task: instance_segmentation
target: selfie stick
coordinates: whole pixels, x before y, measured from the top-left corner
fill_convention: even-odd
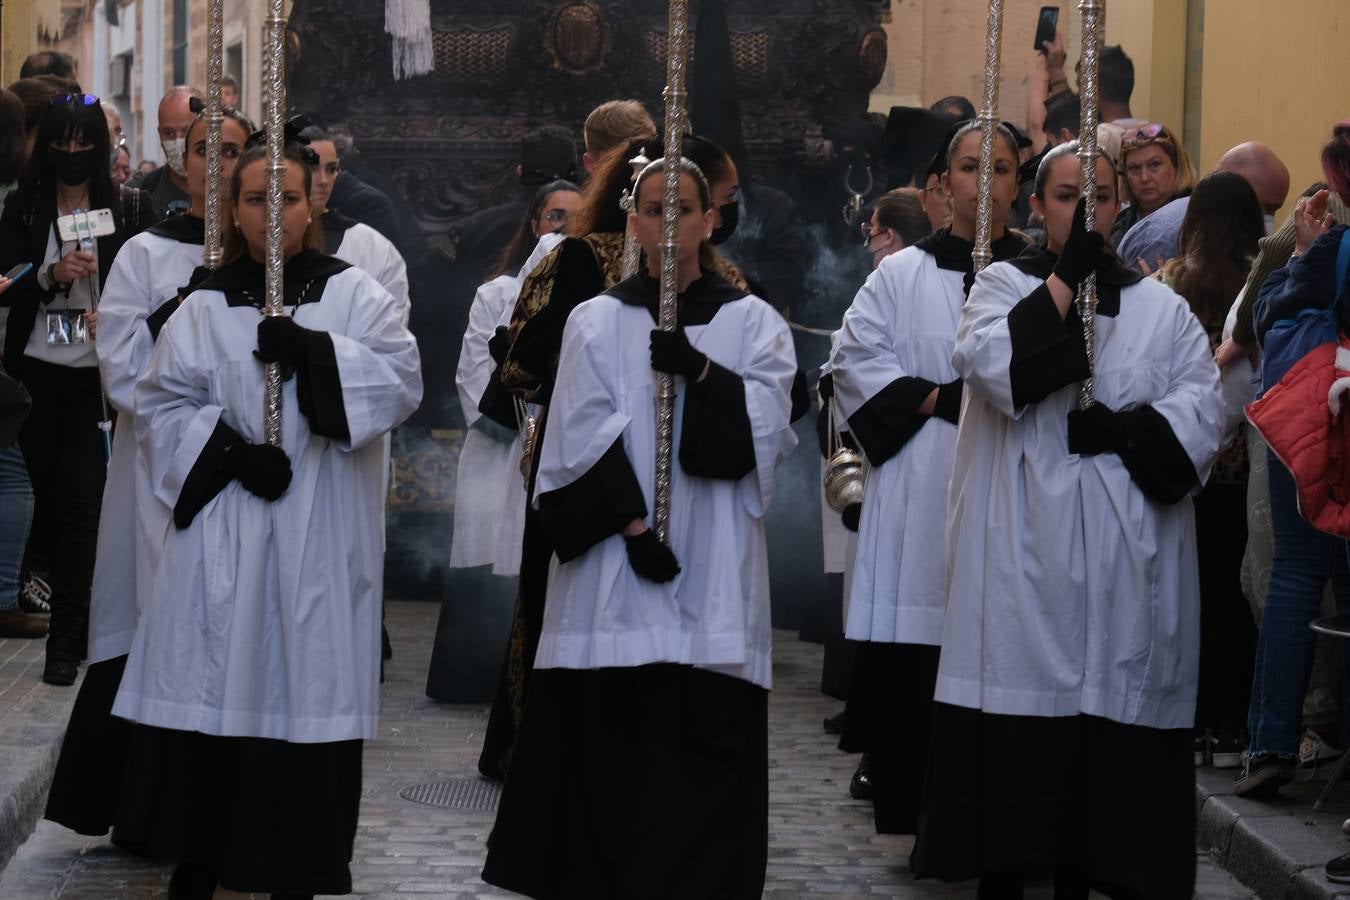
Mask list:
[[[80,250],[97,255],[96,244],[93,237],[93,224],[88,210],[76,209],[72,216],[82,218],[83,226],[82,231],[77,218],[76,231]],[[100,396],[102,407],[102,418],[97,425],[103,434],[105,456],[105,465],[110,462],[112,451],[112,421],[107,397],[100,379]],[[91,273],[88,277],[90,293],[91,312],[97,312],[100,297],[96,273]]]

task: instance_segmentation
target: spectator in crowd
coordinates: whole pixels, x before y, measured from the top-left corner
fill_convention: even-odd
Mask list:
[[[179,85],[169,89],[160,101],[158,108],[158,133],[166,163],[138,180],[135,176],[129,183],[149,193],[156,215],[161,218],[186,210],[190,203],[184,167],[185,135],[195,116],[191,108],[193,98],[204,102],[205,96],[195,87]]]
[[[155,221],[150,202],[136,190],[117,191],[110,176],[111,157],[106,119],[97,99],[81,93],[54,98],[39,125],[35,148],[0,219],[0,271],[27,262],[36,270],[5,293],[10,309],[3,362],[10,375],[20,380],[33,398],[33,409],[19,436],[36,497],[35,528],[47,537],[51,557],[52,615],[43,680],[56,685],[72,685],[84,650],[97,527],[106,471],[100,379],[92,341],[96,338],[96,317],[91,306],[123,242]],[[55,219],[76,209],[111,209],[117,230],[85,251],[77,242],[59,240]]]
[[[116,186],[120,188],[126,184],[132,176],[129,152],[125,146],[117,146],[114,152],[112,171],[113,180]]]
[[[5,201],[16,186],[19,176],[28,156],[26,113],[24,104],[16,94],[9,90],[0,87],[0,210],[3,210]],[[3,334],[3,324],[0,324],[0,334]]]
[[[1047,147],[1052,147],[1078,139],[1081,120],[1081,103],[1077,94],[1070,92],[1064,92],[1046,100],[1045,106],[1044,133]]]
[[[1240,570],[1247,540],[1246,511],[1248,467],[1245,441],[1239,433],[1216,461],[1204,489],[1194,499],[1200,581],[1200,669],[1195,728],[1195,759],[1198,766],[1210,759],[1217,768],[1233,768],[1241,764],[1243,721],[1249,703],[1256,635],[1255,621],[1241,589]],[[1166,264],[1159,278],[1186,300],[1208,335],[1212,351],[1218,348],[1231,301],[1242,289],[1264,232],[1260,205],[1253,187],[1239,174],[1220,170],[1201,179],[1187,205],[1180,240],[1184,253]]]
[[[22,452],[16,442],[0,447],[0,638],[37,638],[47,635],[46,620],[29,615],[18,606],[20,572],[33,512],[33,496]],[[27,157],[24,120],[24,105],[14,93],[0,88],[0,210],[14,188]],[[0,276],[0,306],[9,304],[5,295],[12,283]],[[0,343],[5,332],[4,320],[0,318]]]
[[[120,112],[116,106],[110,102],[105,102],[103,105],[105,117],[107,121],[110,137],[110,142],[115,149],[127,145]]]
[[[240,104],[240,95],[238,81],[232,76],[227,74],[222,76],[220,89],[221,103],[223,107],[230,109],[238,109]]]
[[[396,207],[393,189],[378,171],[366,164],[353,137],[344,125],[338,124],[326,130],[337,151],[341,169],[336,177],[327,207],[376,230],[394,244],[410,270],[417,268],[425,253],[425,245],[420,230],[415,223],[400,224],[409,216]]]
[[[1124,177],[1124,195],[1132,204],[1122,210],[1112,229],[1110,241],[1114,248],[1134,224],[1177,198],[1189,195],[1195,184],[1196,172],[1186,150],[1169,129],[1159,123],[1148,123],[1125,131],[1122,136],[1119,167]]]
[[[20,79],[9,86],[9,90],[22,102],[24,110],[24,125],[26,136],[26,155],[31,157],[39,123],[49,105],[52,97],[80,93],[80,88],[77,83],[54,76],[35,76],[37,77]]]
[[[68,80],[76,79],[76,62],[71,55],[60,51],[50,50],[43,50],[30,55],[20,67],[20,79],[49,75]]]
[[[142,175],[146,175],[158,168],[154,162],[144,158],[137,166],[137,172]]]
[[[1142,218],[1124,234],[1117,248],[1121,259],[1147,273],[1157,268],[1180,253],[1178,237],[1190,200],[1184,195]],[[1289,189],[1289,171],[1271,148],[1263,143],[1253,141],[1241,144],[1227,151],[1219,161],[1216,170],[1238,174],[1248,182],[1255,192],[1263,212],[1265,233],[1274,232],[1274,215],[1284,203]]]
[[[611,100],[599,105],[588,115],[583,127],[583,137],[585,148],[582,159],[583,166],[588,177],[595,172],[604,156],[615,148],[639,137],[655,137],[657,133],[655,123],[643,105],[637,100]]]
[[[1234,786],[1239,796],[1268,797],[1293,780],[1302,727],[1302,702],[1309,681],[1315,637],[1308,624],[1318,615],[1324,587],[1330,579],[1340,611],[1350,611],[1350,557],[1345,540],[1315,529],[1300,515],[1296,485],[1290,471],[1273,452],[1267,458],[1271,518],[1277,550],[1259,631],[1248,726],[1251,739],[1247,761]],[[1272,326],[1306,311],[1335,308],[1344,292],[1338,290],[1337,256],[1347,227],[1335,224],[1326,190],[1300,202],[1294,211],[1295,249],[1288,265],[1272,273],[1261,288],[1254,312],[1256,335],[1263,345]],[[1342,123],[1322,150],[1322,166],[1328,182],[1343,203],[1350,199],[1350,123]],[[1290,359],[1274,363],[1268,354],[1264,359],[1263,379],[1268,388],[1280,380]],[[1340,307],[1338,316],[1343,328],[1349,312]]]

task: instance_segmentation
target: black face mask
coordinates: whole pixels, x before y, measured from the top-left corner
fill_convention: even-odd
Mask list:
[[[68,186],[80,185],[90,180],[96,172],[96,150],[92,149],[72,152],[65,150],[49,149],[49,155],[52,167],[58,179]]]
[[[713,230],[710,239],[712,244],[719,245],[730,239],[736,230],[739,219],[739,203],[734,201],[718,208],[721,219],[721,224]]]

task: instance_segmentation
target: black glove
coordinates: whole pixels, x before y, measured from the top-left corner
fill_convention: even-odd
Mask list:
[[[861,510],[861,503],[853,503],[845,507],[841,514],[841,518],[845,528],[852,532],[857,533],[859,529]]]
[[[1121,428],[1117,414],[1104,404],[1096,403],[1086,410],[1073,409],[1068,415],[1068,452],[1084,456],[1104,453],[1119,452],[1128,446],[1127,436]]]
[[[645,579],[658,583],[665,583],[674,579],[681,571],[678,561],[670,548],[659,540],[653,530],[649,529],[637,535],[624,537],[629,564],[637,575]]]
[[[655,328],[651,333],[650,343],[652,368],[658,372],[684,376],[689,382],[694,382],[701,376],[708,361],[707,356],[693,348],[683,330],[679,329],[669,332]]]
[[[280,363],[295,367],[303,366],[308,362],[310,330],[300,326],[289,316],[266,316],[258,323],[257,334],[258,349],[255,353],[256,358],[265,363]]]
[[[290,460],[281,448],[265,444],[254,444],[241,440],[229,445],[225,452],[221,468],[240,482],[245,489],[257,496],[268,501],[275,501],[285,493],[292,479],[292,472]]]
[[[1087,231],[1085,217],[1085,202],[1081,197],[1076,208],[1070,234],[1054,267],[1054,274],[1071,287],[1076,287],[1090,274],[1099,270],[1109,259],[1105,246],[1105,239],[1101,234]]]
[[[492,360],[499,366],[505,360],[510,344],[507,326],[498,326],[488,344],[488,351]]]
[[[822,401],[826,403],[833,398],[834,394],[833,378],[832,373],[828,372],[821,375],[818,381],[818,393]]]

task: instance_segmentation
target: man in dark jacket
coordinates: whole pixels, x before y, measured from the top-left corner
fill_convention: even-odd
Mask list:
[[[143,176],[133,176],[127,185],[139,188],[149,194],[155,214],[162,219],[187,209],[189,202],[184,164],[186,132],[195,117],[189,105],[193,98],[204,100],[202,93],[194,87],[179,85],[170,89],[161,100],[158,109],[158,132],[166,160],[165,164]]]

